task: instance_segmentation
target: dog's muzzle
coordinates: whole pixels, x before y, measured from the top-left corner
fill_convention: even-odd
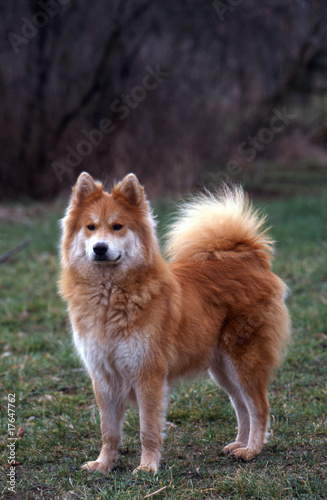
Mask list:
[[[94,260],[98,262],[117,262],[120,260],[121,256],[118,252],[112,251],[112,253],[109,249],[109,247],[106,243],[102,242],[98,242],[100,243],[97,243],[93,246]]]

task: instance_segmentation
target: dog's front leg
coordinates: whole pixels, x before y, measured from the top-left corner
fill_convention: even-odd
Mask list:
[[[93,387],[99,409],[101,426],[102,442],[102,446],[100,454],[96,461],[92,461],[88,462],[81,467],[85,470],[98,471],[106,473],[112,469],[117,458],[119,444],[121,435],[122,425],[126,403],[127,402],[115,394],[113,394],[108,386],[104,388],[102,387],[93,379]]]
[[[139,467],[133,471],[135,473],[139,470],[144,470],[154,472],[158,470],[160,458],[160,453],[162,442],[162,435],[164,428],[168,394],[168,385],[165,378],[149,374],[146,380],[143,380],[139,385],[136,392],[140,415],[140,433],[142,448],[141,462]]]

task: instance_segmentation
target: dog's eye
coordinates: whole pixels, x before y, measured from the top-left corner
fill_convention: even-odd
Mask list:
[[[118,231],[122,229],[123,227],[123,225],[116,223],[118,224],[114,224],[113,226],[113,230],[115,231]]]
[[[87,224],[87,229],[91,231],[94,231],[95,229],[95,225],[93,224],[89,224],[88,226]]]

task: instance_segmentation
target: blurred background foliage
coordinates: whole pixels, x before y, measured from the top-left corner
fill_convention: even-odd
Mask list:
[[[184,192],[202,184],[217,184],[221,180],[254,179],[259,186],[267,171],[277,169],[285,177],[292,170],[323,170],[327,160],[327,18],[327,3],[322,0],[214,0],[164,0],[13,0],[0,3],[0,121],[0,198],[32,197],[38,199],[52,198],[72,184],[80,171],[86,170],[104,181],[118,179],[133,170],[154,196]]]

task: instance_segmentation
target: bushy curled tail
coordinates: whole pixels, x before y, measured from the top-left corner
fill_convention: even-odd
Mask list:
[[[226,186],[216,194],[206,193],[195,196],[181,206],[175,220],[167,235],[166,252],[172,262],[183,260],[207,260],[224,258],[224,252],[240,252],[255,253],[264,265],[269,266],[273,255],[274,243],[263,228],[265,217],[260,216],[258,212],[254,210],[247,196],[241,187],[230,188]]]

